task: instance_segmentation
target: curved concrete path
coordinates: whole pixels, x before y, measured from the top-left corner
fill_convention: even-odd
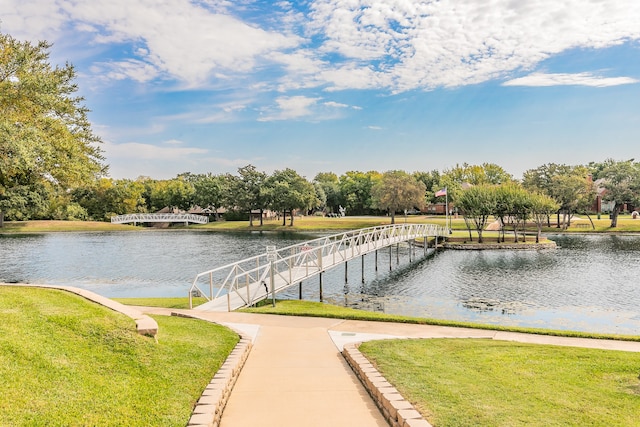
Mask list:
[[[200,318],[229,326],[253,338],[253,348],[235,385],[222,415],[220,427],[269,426],[285,427],[290,426],[389,426],[375,404],[340,353],[344,345],[373,339],[396,338],[480,338],[557,345],[640,352],[640,342],[631,342],[557,337],[438,326],[316,318],[239,313],[212,313],[137,307],[147,314],[194,313]]]

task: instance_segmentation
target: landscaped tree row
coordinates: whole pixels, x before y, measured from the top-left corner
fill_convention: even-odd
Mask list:
[[[543,225],[547,222],[550,215],[558,211],[560,205],[552,198],[543,194],[530,192],[518,184],[513,182],[497,185],[483,184],[469,187],[461,193],[457,202],[469,231],[469,239],[473,240],[471,232],[472,228],[477,231],[479,244],[483,242],[483,233],[490,217],[496,218],[500,221],[501,241],[504,241],[504,231],[508,226],[512,226],[515,242],[519,241],[518,230],[522,229],[524,235],[526,221],[531,218],[537,226],[536,242],[539,242]]]

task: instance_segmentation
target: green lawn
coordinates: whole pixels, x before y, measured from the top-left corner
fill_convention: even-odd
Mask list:
[[[154,319],[160,324],[157,339],[137,335],[134,320],[64,291],[24,288],[0,287],[0,420],[2,426],[26,425],[33,426],[185,426],[201,393],[238,341],[237,334],[221,326],[191,319],[159,316]]]
[[[274,308],[270,303],[257,307],[252,307],[239,310],[244,312],[270,314],[302,316],[322,317],[372,321],[381,321],[459,327],[516,332],[531,333],[546,335],[589,338],[640,341],[640,336],[628,336],[561,330],[552,330],[546,329],[505,326],[458,321],[405,316],[367,311],[317,302],[294,300],[278,300]]]
[[[323,231],[327,232],[349,230],[390,224],[390,217],[380,216],[370,216],[334,218],[311,216],[295,218],[293,227],[288,225],[282,226],[282,221],[272,220],[265,221],[262,227],[258,221],[254,221],[254,227],[249,227],[249,221],[214,221],[204,225],[191,225],[187,227],[180,225],[175,225],[170,229],[190,229],[208,231],[304,231],[308,232]],[[108,222],[78,221],[9,221],[4,223],[4,227],[0,229],[0,233],[19,233],[42,232],[71,231],[128,231],[149,229],[140,226],[112,224]],[[572,221],[573,226],[565,231],[567,232],[640,232],[640,219],[632,219],[630,215],[625,214],[619,217],[617,228],[613,229],[609,227],[610,223],[608,216],[604,216],[599,220],[592,216],[596,229],[593,231],[585,215],[579,222],[589,227],[575,227],[578,222]],[[406,217],[406,223],[431,223],[445,226],[445,218],[441,216],[411,215]],[[451,219],[451,226],[455,236],[458,232],[463,237],[467,232],[463,218]],[[555,227],[543,228],[545,233],[556,233],[564,231]],[[405,224],[405,217],[399,214],[396,218],[396,224]],[[529,227],[528,232],[535,233],[535,227]],[[513,234],[507,231],[507,239]]]
[[[114,298],[112,299],[123,304],[136,306],[157,307],[176,309],[189,309],[189,298],[185,297],[159,297],[155,298]],[[192,297],[193,307],[203,304],[208,300],[202,297]]]
[[[640,426],[640,354],[625,352],[524,344],[486,340],[462,339],[434,339],[430,340],[400,340],[369,342],[361,345],[360,350],[379,370],[435,427],[520,426]]]

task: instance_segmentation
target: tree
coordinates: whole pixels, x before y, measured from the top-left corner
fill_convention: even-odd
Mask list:
[[[249,212],[249,216],[250,226],[253,227],[253,219],[252,210],[260,210],[260,226],[263,226],[263,211],[267,202],[267,197],[264,192],[264,187],[267,176],[264,172],[260,172],[252,165],[250,164],[238,169],[238,177],[233,188],[233,199],[235,206],[241,210],[245,210]]]
[[[502,241],[504,241],[504,234],[507,224],[511,224],[513,228],[515,242],[518,243],[518,237],[517,230],[521,224],[525,226],[527,218],[531,212],[531,204],[530,193],[515,182],[509,182],[494,187],[495,197],[495,207],[494,216],[500,220],[502,232]]]
[[[588,210],[595,198],[595,193],[589,171],[586,167],[581,165],[575,166],[561,165],[551,163],[524,172],[523,179],[523,186],[530,191],[543,193],[553,198],[559,205],[557,227],[569,228],[572,215],[579,210]],[[561,222],[559,217],[561,212],[564,215]]]
[[[227,196],[228,190],[228,182],[223,175],[215,175],[209,173],[203,174],[191,175],[188,180],[192,183],[194,188],[193,203],[203,208],[209,208],[213,210],[215,218],[218,219],[218,209],[223,206]]]
[[[441,189],[440,182],[441,177],[439,171],[433,170],[429,172],[414,172],[413,176],[417,181],[422,182],[425,186],[425,203],[434,203],[436,200],[435,193]]]
[[[536,243],[539,243],[541,237],[543,225],[548,222],[549,215],[550,215],[558,211],[559,205],[555,200],[548,196],[540,193],[532,193],[530,196],[530,205],[532,217],[537,226]]]
[[[8,35],[0,33],[0,226],[5,212],[22,210],[25,199],[41,198],[43,188],[49,186],[66,190],[93,180],[101,173],[106,172],[101,151],[97,144],[102,141],[92,132],[87,116],[88,110],[82,104],[83,98],[76,96],[75,70],[70,64],[53,68],[49,63],[49,43],[42,41],[35,45],[28,42],[20,42]]]
[[[350,171],[339,178],[339,186],[344,206],[349,214],[356,215],[369,214],[373,205],[371,191],[375,182],[379,180],[381,176],[378,172],[370,171],[366,173],[357,171]]]
[[[182,210],[189,210],[193,205],[193,197],[195,192],[193,184],[185,179],[182,175],[173,179],[148,182],[145,183],[150,186],[150,199],[151,211],[157,211],[167,207],[171,208],[175,207]]]
[[[438,191],[438,189],[447,188],[447,194],[450,202],[455,202],[460,193],[468,186],[489,185],[498,185],[513,181],[513,177],[505,171],[500,166],[490,163],[485,163],[481,165],[470,165],[464,162],[462,166],[458,165],[451,169],[444,171],[440,178],[439,185],[432,190]]]
[[[290,216],[290,226],[293,226],[294,220],[293,210],[300,209],[306,210],[317,204],[316,192],[314,186],[294,170],[288,168],[281,171],[276,170],[265,182],[266,186],[265,190],[269,198],[271,206],[274,210],[283,212],[283,225],[286,225],[286,213],[289,212]]]
[[[101,221],[108,221],[112,215],[142,212],[146,211],[146,202],[144,195],[146,189],[144,183],[140,181],[134,181],[126,179],[116,180],[109,178],[102,178],[85,186],[74,189],[71,194],[71,201],[85,209],[87,216],[91,219]]]
[[[495,206],[496,202],[495,195],[495,190],[492,186],[484,185],[472,186],[461,192],[457,202],[461,210],[469,229],[469,222],[473,222],[478,235],[478,242],[483,244],[483,239],[482,234],[489,217],[496,211]]]
[[[605,189],[603,200],[607,201],[614,202],[614,207],[611,216],[611,228],[617,227],[618,214],[626,203],[638,204],[640,201],[640,164],[631,159],[626,161],[616,161],[609,159],[599,175],[603,180],[602,184]]]
[[[418,182],[415,178],[403,171],[396,170],[385,172],[382,177],[372,188],[373,203],[378,209],[387,210],[391,216],[391,224],[395,224],[395,213],[399,211],[420,207],[424,204],[425,186],[422,182]]]
[[[336,174],[331,172],[319,173],[314,178],[313,182],[321,187],[325,195],[324,209],[330,212],[337,212],[341,203],[341,195],[338,178]]]

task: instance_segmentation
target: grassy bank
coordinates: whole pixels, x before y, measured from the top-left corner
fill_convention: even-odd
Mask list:
[[[189,229],[207,231],[273,231],[280,232],[284,231],[325,232],[349,230],[390,224],[390,218],[382,216],[370,216],[334,218],[311,216],[295,218],[293,227],[288,225],[283,226],[281,220],[267,220],[262,227],[256,220],[251,228],[248,221],[219,221],[201,225],[174,225],[169,229]],[[20,233],[70,231],[121,231],[148,230],[152,228],[138,226],[113,224],[106,222],[78,221],[11,221],[4,223],[4,227],[0,228],[0,233]],[[633,220],[630,215],[620,215],[617,228],[610,228],[610,220],[604,216],[599,220],[593,216],[595,231],[586,217],[573,221],[571,227],[566,230],[559,229],[554,226],[543,228],[544,233],[573,232],[608,232],[623,233],[627,232],[640,233],[640,219]],[[431,223],[445,226],[445,218],[441,216],[412,215],[406,217],[406,223]],[[454,235],[462,237],[468,235],[464,221],[461,217],[450,221]],[[405,224],[405,216],[396,216],[396,224]],[[535,228],[530,227],[528,232],[535,232]],[[507,238],[513,233],[507,233]]]
[[[0,363],[0,425],[131,426],[185,426],[190,416],[193,406],[203,390],[238,341],[238,335],[223,327],[190,319],[159,316],[155,318],[159,325],[158,341],[137,334],[133,320],[77,296],[61,291],[39,289],[0,287]]]
[[[402,394],[434,425],[439,427],[490,426],[529,426],[534,425],[557,426],[639,426],[640,402],[640,354],[634,353],[465,339],[432,339],[428,340],[400,340],[369,342],[361,345],[360,350]]]

